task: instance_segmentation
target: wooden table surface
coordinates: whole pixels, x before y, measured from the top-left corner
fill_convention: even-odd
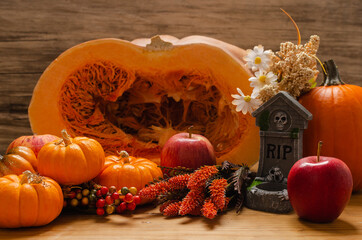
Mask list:
[[[0,0],[0,153],[4,152],[9,144],[14,138],[32,133],[28,122],[27,109],[35,84],[43,71],[60,53],[73,46],[85,41],[98,38],[113,37],[129,40],[163,34],[169,34],[180,38],[190,35],[202,35],[216,38],[246,49],[262,43],[266,49],[277,51],[281,42],[288,41],[296,42],[296,32],[288,18],[279,10],[280,6],[291,14],[300,27],[303,44],[307,41],[310,35],[317,34],[322,38],[318,56],[323,60],[334,59],[339,67],[342,78],[345,82],[362,86],[361,70],[362,56],[362,8],[361,0],[276,0],[272,1],[262,0],[245,1],[237,0],[169,0],[165,1],[159,0],[146,1],[138,0],[74,0],[52,0]],[[231,239],[267,239],[292,239],[303,238],[338,239],[345,238],[355,239],[362,234],[362,194],[352,195],[351,202],[338,220],[330,224],[313,224],[298,220],[295,214],[277,215],[253,211],[246,209],[239,215],[230,212],[211,220],[193,217],[169,219],[162,217],[153,209],[139,209],[133,216],[112,216],[105,218],[86,215],[62,215],[52,223],[44,227],[13,230],[0,230],[0,238],[5,239],[17,238],[30,239],[182,239]]]
[[[158,240],[189,239],[207,239],[211,240],[218,239],[286,239],[290,240],[299,239],[362,239],[362,193],[353,195],[350,202],[340,217],[334,222],[327,224],[317,224],[300,220],[294,213],[279,215],[252,210],[244,208],[238,216],[233,210],[221,215],[212,220],[199,217],[186,217],[166,218],[159,213],[158,208],[144,207],[138,208],[133,215],[113,215],[106,217],[100,217],[93,215],[87,215],[63,213],[54,221],[47,226],[12,230],[0,230],[0,239],[60,239],[64,240],[71,239],[104,239],[108,240],[115,239],[154,239]]]

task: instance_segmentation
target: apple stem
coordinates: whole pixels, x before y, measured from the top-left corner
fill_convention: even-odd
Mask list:
[[[192,130],[194,126],[192,125],[188,128],[189,138],[192,138]]]
[[[317,162],[321,161],[320,160],[320,153],[323,142],[321,141],[318,142],[317,155]]]

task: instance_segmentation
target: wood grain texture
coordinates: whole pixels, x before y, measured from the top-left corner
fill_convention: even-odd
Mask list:
[[[74,1],[66,0],[59,1],[39,0],[1,0],[0,5],[0,116],[0,152],[4,151],[11,140],[21,135],[31,133],[26,111],[31,98],[32,91],[40,75],[51,62],[61,53],[72,46],[91,39],[111,37],[129,40],[161,34],[169,34],[180,38],[190,35],[203,35],[219,39],[244,48],[251,48],[255,45],[262,44],[268,49],[278,50],[280,42],[287,41],[297,42],[296,32],[288,18],[278,9],[281,7],[288,11],[299,25],[302,35],[302,43],[306,42],[310,35],[317,34],[321,37],[321,44],[318,56],[323,60],[334,59],[339,67],[342,79],[348,83],[362,85],[360,74],[362,59],[362,8],[360,0],[304,0],[299,1],[281,0],[255,0],[251,1],[229,0],[203,0],[199,1],[189,0],[157,0],[149,1],[135,0],[131,1],[125,0],[78,0]]]
[[[279,215],[251,210],[244,208],[239,215],[232,211],[222,214],[211,220],[200,217],[185,217],[167,218],[161,215],[157,209],[146,207],[136,209],[135,214],[112,215],[107,217],[100,217],[93,215],[70,214],[63,213],[54,221],[48,225],[41,227],[10,230],[0,229],[0,239],[25,239],[29,240],[56,239],[68,240],[73,239],[105,239],[109,240],[116,239],[133,239],[137,240],[144,239],[154,240],[195,239],[199,240],[208,239],[271,239],[286,240],[306,239],[310,240],[319,239],[340,240],[361,239],[362,233],[362,193],[352,196],[350,203],[342,214],[336,221],[326,224],[317,224],[300,220],[294,213]]]

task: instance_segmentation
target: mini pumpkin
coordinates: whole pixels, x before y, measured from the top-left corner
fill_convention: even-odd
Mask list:
[[[23,146],[18,146],[9,150],[7,154],[3,156],[0,155],[0,177],[10,174],[14,174],[18,175],[22,174],[25,170],[30,170],[28,171],[35,172],[37,169],[37,159],[34,153],[30,148]]]
[[[23,175],[8,175],[0,178],[0,228],[14,228],[36,226],[41,226],[49,223],[55,219],[61,212],[63,205],[63,194],[59,185],[52,179],[34,174],[29,171],[25,171]]]
[[[119,156],[113,155],[107,156],[105,161],[105,165],[102,171],[99,175],[95,180],[99,184],[107,187],[114,186],[118,189],[120,189],[123,187],[135,187],[139,190],[145,187],[145,185],[154,180],[154,179],[158,179],[163,176],[161,169],[153,162],[145,158],[141,158],[130,156],[126,151],[120,151]]]
[[[341,81],[338,70],[333,60],[329,60],[324,65],[327,72],[324,82],[321,86],[313,89],[308,93],[302,96],[299,101],[305,107],[313,114],[313,118],[309,123],[308,129],[304,132],[303,141],[303,155],[308,156],[315,155],[317,151],[317,144],[320,139],[324,142],[322,153],[325,156],[329,156],[338,158],[345,162],[350,169],[353,177],[353,190],[356,191],[362,189],[362,143],[361,139],[362,129],[362,87],[345,83]]]
[[[70,138],[66,130],[62,130],[62,135],[63,139],[61,141],[57,141],[46,144],[40,151],[38,155],[38,170],[40,174],[51,177],[59,183],[65,185],[74,185],[86,182],[97,176],[103,167],[105,159],[105,155],[102,147],[96,140],[85,137],[80,137]]]

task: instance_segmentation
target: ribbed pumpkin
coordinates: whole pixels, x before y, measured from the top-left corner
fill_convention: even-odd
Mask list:
[[[195,132],[208,138],[213,145],[219,162],[226,160],[238,163],[246,163],[250,165],[258,160],[259,152],[259,132],[253,117],[235,111],[230,94],[235,94],[237,86],[246,94],[252,94],[248,79],[252,76],[242,59],[246,52],[232,45],[210,38],[199,36],[192,36],[180,39],[170,36],[158,36],[151,39],[140,39],[130,42],[118,39],[100,39],[83,43],[69,49],[60,55],[44,72],[35,87],[29,108],[29,118],[33,132],[37,134],[48,133],[58,135],[61,129],[66,129],[71,136],[87,136],[99,141],[107,153],[116,154],[117,149],[124,149],[134,156],[141,156],[150,159],[159,158],[161,148],[168,138],[179,132],[183,132],[193,124]]]
[[[362,189],[362,143],[361,139],[362,133],[362,87],[343,83],[339,76],[338,70],[333,60],[329,60],[324,65],[327,72],[324,82],[321,86],[312,90],[307,94],[302,96],[299,101],[305,107],[313,114],[313,120],[309,122],[308,129],[304,132],[303,149],[303,155],[306,156],[316,155],[317,151],[317,144],[319,140],[323,141],[323,146],[322,155],[327,156],[336,157],[345,162],[350,169],[353,177],[353,191]]]
[[[49,223],[55,219],[60,213],[63,207],[63,194],[59,185],[52,179],[45,177],[41,177],[30,172],[31,171],[27,171],[22,175],[8,175],[0,178],[0,228],[14,228],[36,226],[41,226]]]
[[[0,177],[10,174],[21,175],[24,171],[28,170],[34,173],[37,169],[37,159],[34,153],[30,148],[22,146],[18,146],[9,150],[7,154],[3,156],[0,155]]]
[[[123,187],[135,187],[139,190],[143,188],[147,184],[155,179],[157,180],[164,175],[163,174],[160,168],[153,162],[147,159],[130,156],[127,152],[121,151],[118,156],[113,155],[107,156],[105,161],[105,165],[102,171],[99,175],[95,180],[98,183],[103,186],[108,186],[106,187],[114,186],[118,189],[121,189]]]
[[[65,185],[74,185],[86,182],[97,176],[102,169],[104,164],[105,158],[104,152],[102,147],[96,140],[85,137],[80,137],[70,138],[66,131],[62,130],[62,140],[49,143],[42,147],[38,155],[38,172],[42,175],[51,177],[59,183]]]

